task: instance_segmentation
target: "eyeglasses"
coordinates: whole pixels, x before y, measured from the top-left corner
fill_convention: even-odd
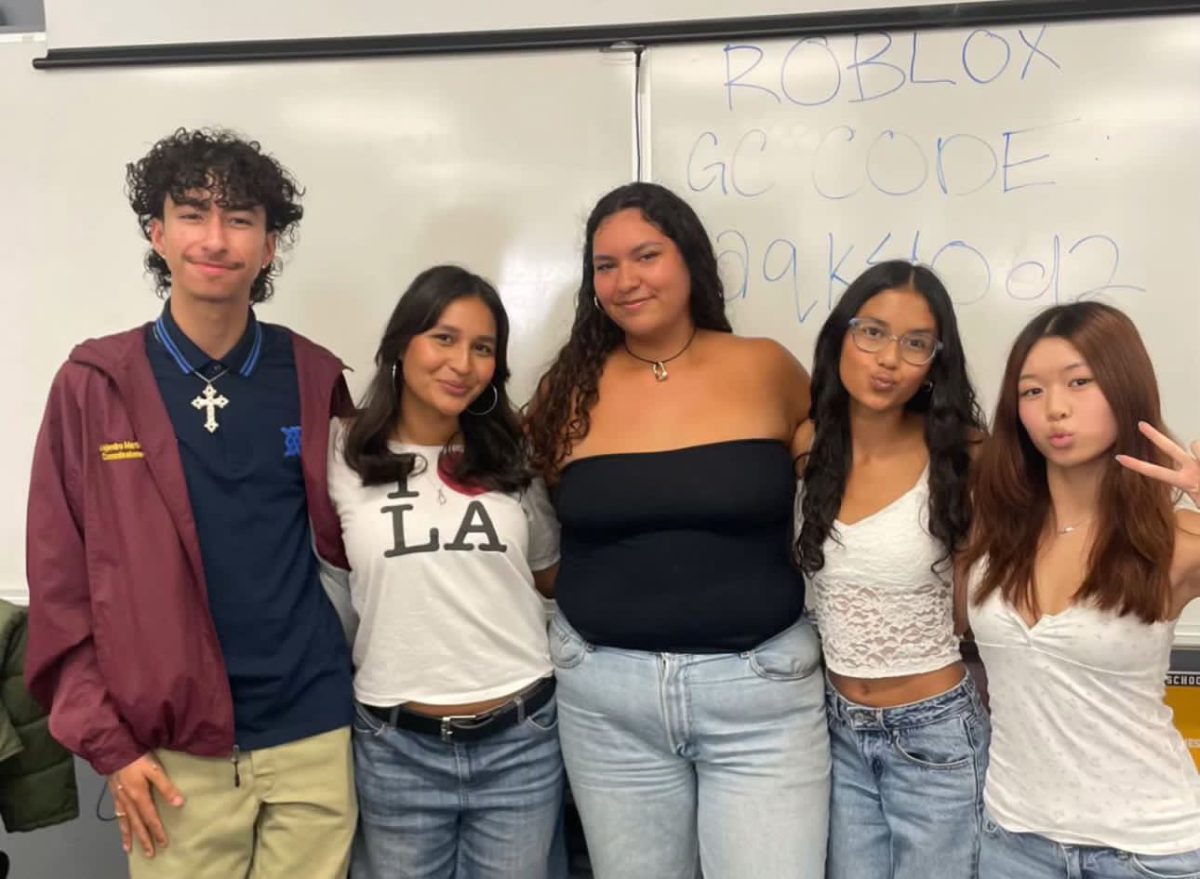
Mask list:
[[[868,353],[877,353],[883,350],[893,341],[897,343],[901,359],[912,365],[920,366],[930,362],[942,347],[942,342],[936,339],[933,333],[925,332],[912,332],[899,336],[888,332],[885,325],[871,319],[853,318],[849,321],[849,332],[857,348]]]

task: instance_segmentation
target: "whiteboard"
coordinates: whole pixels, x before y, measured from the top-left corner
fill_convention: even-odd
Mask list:
[[[200,16],[169,0],[126,0],[108,4],[87,0],[44,0],[51,47],[79,47],[388,35],[454,33],[540,28],[582,27],[741,17],[911,7],[911,0],[750,0],[733,7],[725,0],[607,0],[601,3],[578,0],[517,0],[503,4],[484,0],[439,4],[404,3],[387,0],[344,0],[340,3],[285,0],[207,0]],[[950,0],[925,0],[924,6],[959,5]],[[973,7],[997,2],[976,0]]]
[[[282,160],[307,188],[304,219],[271,301],[257,309],[262,320],[288,324],[331,348],[357,371],[349,378],[356,394],[365,387],[376,344],[397,297],[419,270],[441,261],[457,261],[495,281],[511,314],[514,399],[524,400],[568,333],[579,276],[583,224],[598,195],[632,177],[633,70],[629,57],[590,52],[266,65],[113,69],[43,73],[30,67],[45,45],[0,42],[0,113],[7,135],[0,140],[4,193],[0,211],[5,311],[0,333],[6,427],[0,441],[0,597],[24,598],[24,516],[32,448],[52,376],[76,342],[151,320],[162,307],[141,267],[146,246],[123,194],[124,166],[178,125],[221,124],[244,130]]]
[[[937,268],[955,299],[973,377],[987,410],[992,408],[1006,353],[1020,327],[1040,308],[1084,297],[1100,298],[1131,314],[1155,360],[1167,423],[1180,438],[1200,438],[1196,383],[1200,375],[1200,291],[1190,266],[1200,244],[1200,74],[1200,16],[968,30],[884,33],[658,48],[648,53],[645,89],[647,158],[652,177],[684,194],[697,209],[717,244],[732,322],[741,333],[777,337],[807,364],[829,305],[872,260],[914,258]],[[1200,608],[1193,607],[1180,627],[1180,640],[1200,644]]]

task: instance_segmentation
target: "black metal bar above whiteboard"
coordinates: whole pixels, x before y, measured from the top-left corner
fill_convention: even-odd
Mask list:
[[[44,70],[89,67],[267,62],[369,58],[395,56],[601,48],[621,41],[646,46],[680,43],[885,30],[918,30],[1053,22],[1200,12],[1200,0],[997,0],[993,2],[969,2],[844,11],[632,24],[423,34],[165,44],[51,49],[32,65]]]

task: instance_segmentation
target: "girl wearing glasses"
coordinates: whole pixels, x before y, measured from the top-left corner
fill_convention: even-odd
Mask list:
[[[953,609],[952,560],[967,536],[971,517],[967,486],[973,443],[982,436],[982,420],[971,385],[949,295],[933,271],[901,260],[871,266],[848,287],[818,334],[814,359],[811,419],[797,434],[798,467],[802,468],[797,547],[800,566],[811,581],[809,595],[823,642],[833,766],[827,879],[967,879],[976,875],[989,728],[981,700],[960,656]]]
[[[1172,508],[1179,490],[1200,505],[1200,442],[1185,451],[1162,433],[1159,394],[1151,361],[1132,321],[1118,310],[1094,301],[1049,308],[1030,322],[1013,345],[1004,373],[991,436],[979,458],[973,492],[977,512],[970,547],[960,562],[971,567],[969,617],[989,676],[995,733],[986,788],[980,879],[1103,879],[1200,877],[1200,776],[1162,698],[1176,623],[1185,606],[1200,595],[1200,515]]]

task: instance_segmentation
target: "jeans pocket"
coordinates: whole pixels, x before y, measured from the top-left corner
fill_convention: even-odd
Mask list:
[[[1200,879],[1200,849],[1189,852],[1169,855],[1148,855],[1130,854],[1128,863],[1136,875],[1148,879]]]
[[[896,730],[892,737],[893,751],[904,760],[923,768],[939,770],[953,770],[971,766],[975,756],[971,738],[966,729],[964,717],[956,716],[948,719],[920,726]]]
[[[353,732],[360,735],[377,736],[382,733],[386,726],[384,722],[372,714],[356,701],[354,715],[351,724]]]
[[[588,651],[588,644],[557,614],[551,621],[548,632],[550,658],[556,669],[570,669],[580,664]]]
[[[743,654],[756,675],[767,680],[782,681],[799,681],[811,675],[820,667],[821,654],[820,643],[808,620],[802,620]]]
[[[536,711],[526,717],[525,723],[543,732],[552,732],[558,727],[557,699],[552,697]]]

